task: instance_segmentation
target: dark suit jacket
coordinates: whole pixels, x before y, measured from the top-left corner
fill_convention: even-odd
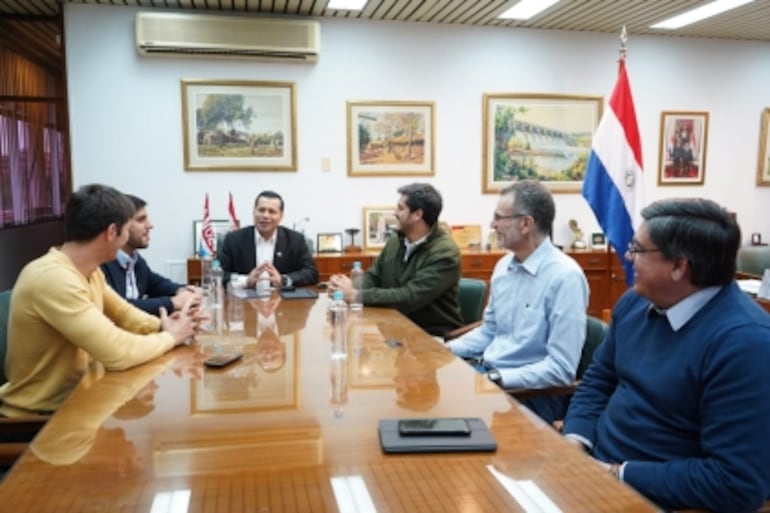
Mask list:
[[[309,251],[304,237],[301,233],[279,226],[277,232],[273,264],[280,273],[288,275],[295,286],[315,285],[318,281],[318,273],[316,265]],[[229,273],[248,274],[255,268],[257,261],[254,226],[249,226],[244,228],[228,233],[225,238],[219,258],[222,267],[225,272],[225,281],[229,281]]]
[[[139,299],[127,301],[144,311],[154,315],[159,315],[160,306],[164,306],[169,314],[173,312],[174,307],[170,297],[175,295],[178,289],[185,286],[174,282],[152,271],[142,257],[139,255],[134,270],[136,278]],[[116,259],[100,266],[109,285],[125,299],[126,293],[126,272]]]

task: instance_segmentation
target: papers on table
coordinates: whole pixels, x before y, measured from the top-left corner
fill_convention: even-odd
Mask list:
[[[738,285],[741,290],[751,295],[757,295],[759,291],[762,281],[758,279],[740,279],[736,280]]]

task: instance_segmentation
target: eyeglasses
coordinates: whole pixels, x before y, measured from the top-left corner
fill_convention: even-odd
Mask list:
[[[645,248],[638,243],[638,241],[632,240],[628,245],[627,249],[627,253],[633,256],[634,255],[642,253],[661,252],[663,250],[656,248]]]
[[[503,220],[510,219],[514,219],[524,217],[525,217],[529,214],[518,213],[520,214],[506,215],[501,215],[494,211],[493,216],[493,221],[497,222]]]

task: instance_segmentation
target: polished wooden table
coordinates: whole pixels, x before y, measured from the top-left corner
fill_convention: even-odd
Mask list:
[[[292,512],[522,512],[526,511],[601,512],[653,512],[656,508],[627,486],[614,480],[586,455],[563,440],[556,432],[485,380],[403,316],[393,310],[370,308],[351,316],[346,358],[332,359],[325,317],[328,299],[325,294],[315,299],[233,301],[228,310],[242,309],[245,320],[243,330],[205,336],[192,346],[179,348],[147,364],[124,372],[106,373],[95,365],[0,484],[0,510],[12,512]],[[380,448],[376,424],[382,418],[470,416],[483,418],[500,444],[496,453],[385,455]],[[241,362],[220,370],[205,369],[201,362],[207,355],[235,350],[246,353]]]

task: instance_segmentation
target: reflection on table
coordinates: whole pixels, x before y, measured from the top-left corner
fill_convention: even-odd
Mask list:
[[[0,502],[4,510],[32,512],[127,511],[146,513],[159,511],[276,512],[322,511],[431,512],[545,511],[642,512],[656,510],[631,489],[614,480],[584,454],[503,393],[477,383],[477,373],[395,310],[370,308],[349,318],[347,357],[333,357],[326,322],[327,296],[316,299],[285,300],[268,304],[241,303],[244,323],[231,332],[214,333],[141,367],[121,373],[94,372],[87,376],[0,485]],[[385,455],[379,447],[377,425],[380,418],[465,416],[481,418],[489,425],[500,447],[496,453]],[[203,369],[202,362],[208,354],[239,350],[246,356],[239,362],[220,370]],[[286,357],[260,361],[260,337],[270,328],[278,336],[267,343],[270,353],[284,353]]]

